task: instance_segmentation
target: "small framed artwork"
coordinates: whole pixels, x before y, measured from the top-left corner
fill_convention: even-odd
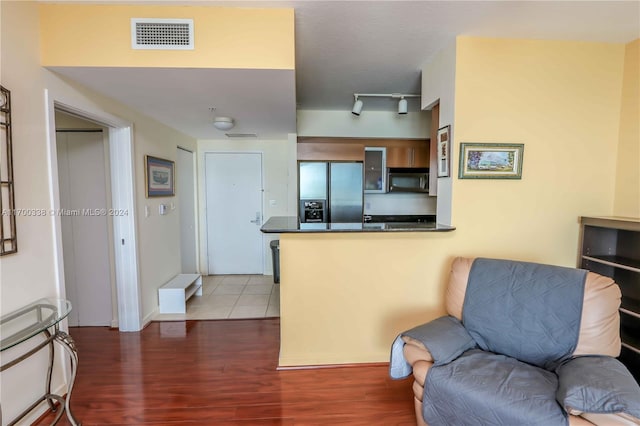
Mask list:
[[[524,144],[488,143],[461,143],[460,148],[460,158],[459,179],[521,179],[522,173],[523,156]]]
[[[147,198],[152,197],[160,197],[173,196],[175,195],[174,186],[174,177],[175,163],[172,161],[151,156],[146,155],[145,160],[146,194]]]
[[[451,133],[450,126],[448,125],[438,129],[437,135],[437,162],[438,166],[437,171],[437,177],[450,177],[450,145]]]

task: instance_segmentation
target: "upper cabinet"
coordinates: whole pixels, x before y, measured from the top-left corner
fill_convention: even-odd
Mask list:
[[[430,168],[430,143],[428,139],[394,139],[382,138],[378,139],[360,138],[303,137],[299,137],[297,147],[297,160],[302,161],[362,161],[367,162],[365,147],[369,153],[369,163],[374,165],[374,158],[377,169],[378,165],[383,173],[387,167]],[[381,156],[387,160],[381,163]],[[384,150],[376,150],[372,148],[384,148]],[[383,189],[384,187],[384,175],[383,177]]]
[[[326,138],[316,138],[309,137],[305,138],[298,138],[297,149],[297,159],[300,161],[364,161],[364,143],[354,139]]]
[[[387,146],[387,167],[429,168],[430,166],[430,159],[429,144],[424,141],[409,141],[409,143],[403,144],[392,144]]]
[[[386,147],[365,147],[364,176],[364,193],[384,193],[386,190]]]

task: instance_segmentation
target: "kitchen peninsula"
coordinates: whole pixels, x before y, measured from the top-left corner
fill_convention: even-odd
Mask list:
[[[297,217],[273,217],[262,226],[262,233],[280,233],[280,316],[281,338],[279,364],[280,368],[322,365],[340,365],[358,363],[376,363],[388,361],[390,344],[398,332],[444,314],[444,282],[448,272],[442,257],[442,247],[455,244],[455,227],[425,223],[298,223]]]
[[[261,228],[262,233],[311,233],[334,232],[444,232],[456,230],[455,228],[447,225],[436,224],[435,222],[391,222],[361,223],[325,223],[319,222],[313,223],[299,223],[298,217],[290,216],[271,217]]]

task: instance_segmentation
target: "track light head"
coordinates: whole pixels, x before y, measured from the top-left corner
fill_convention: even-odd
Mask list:
[[[398,114],[403,115],[407,114],[408,110],[408,105],[407,100],[403,97],[402,96],[398,103]]]
[[[363,102],[357,98],[359,97],[357,96],[355,96],[355,101],[352,110],[352,114],[357,115],[355,116],[360,116],[363,106]]]

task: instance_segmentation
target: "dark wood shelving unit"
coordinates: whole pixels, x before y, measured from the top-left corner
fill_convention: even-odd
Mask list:
[[[620,287],[622,294],[622,299],[620,311],[622,351],[619,359],[627,366],[636,379],[640,381],[640,219],[613,217],[581,217],[580,251],[578,261],[578,267],[592,271],[613,278]]]

